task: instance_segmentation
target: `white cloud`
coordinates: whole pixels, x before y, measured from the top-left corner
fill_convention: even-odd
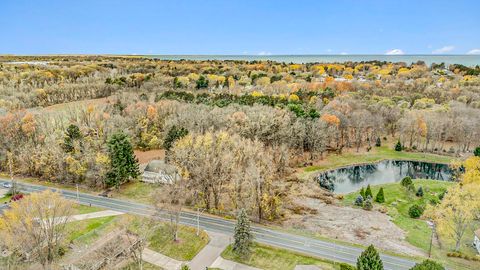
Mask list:
[[[327,49],[326,52],[330,53],[334,50],[331,49]]]
[[[344,55],[348,55],[348,53],[346,52],[342,52],[339,54]]]
[[[271,55],[271,52],[263,51],[262,51],[257,54],[262,56],[265,55]]]
[[[406,53],[403,50],[399,49],[392,49],[388,51],[384,54],[389,55],[402,55]]]
[[[468,50],[467,54],[472,55],[480,55],[480,49],[473,49],[469,51]]]
[[[432,50],[432,54],[444,54],[450,52],[455,49],[455,47],[451,45],[447,46],[445,46],[441,48],[437,49],[433,51]]]

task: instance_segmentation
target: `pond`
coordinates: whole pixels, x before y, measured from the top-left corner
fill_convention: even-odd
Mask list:
[[[320,173],[315,179],[321,186],[337,193],[347,193],[355,191],[367,186],[369,184],[374,185],[397,182],[404,178],[405,176],[409,176],[414,179],[416,178],[423,179],[432,179],[446,181],[451,181],[453,173],[447,164],[442,164],[413,161],[403,161],[387,160],[381,162],[370,164],[358,165],[340,168]]]

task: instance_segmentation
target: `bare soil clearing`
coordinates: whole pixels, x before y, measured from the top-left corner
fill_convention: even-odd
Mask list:
[[[135,155],[138,159],[140,164],[144,164],[147,163],[152,160],[157,159],[162,159],[162,161],[165,157],[165,150],[163,149],[159,149],[157,150],[153,150],[145,151],[135,150],[134,153]]]
[[[368,211],[331,204],[327,204],[317,199],[311,198],[298,198],[294,203],[314,210],[308,215],[292,215],[284,224],[285,227],[291,227],[299,229],[305,229],[323,236],[366,246],[372,244],[381,249],[412,256],[423,256],[424,252],[409,244],[405,239],[405,232],[399,228],[392,222],[390,217],[377,211]]]

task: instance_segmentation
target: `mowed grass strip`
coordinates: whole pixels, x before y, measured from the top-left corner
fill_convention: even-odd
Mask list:
[[[251,255],[247,258],[243,258],[236,255],[233,251],[231,244],[222,252],[221,256],[226,259],[262,269],[269,270],[293,270],[296,265],[315,265],[320,266],[321,269],[327,270],[340,269],[340,265],[329,261],[304,255],[284,249],[276,248],[270,246],[257,243],[254,243],[252,249]]]

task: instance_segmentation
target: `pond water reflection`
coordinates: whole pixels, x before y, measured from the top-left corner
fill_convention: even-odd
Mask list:
[[[441,164],[413,161],[401,161],[388,160],[377,163],[346,167],[320,173],[316,178],[320,185],[337,193],[348,193],[359,189],[363,186],[381,184],[395,182],[399,181],[406,176],[414,178],[442,180],[445,181],[451,181],[453,172],[447,164]]]

